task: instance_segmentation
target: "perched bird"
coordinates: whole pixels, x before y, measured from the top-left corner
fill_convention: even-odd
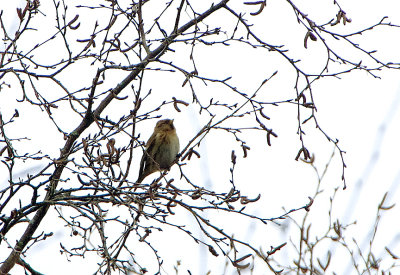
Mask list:
[[[173,120],[167,119],[158,121],[155,127],[152,135],[149,139],[146,144],[146,149],[143,153],[140,165],[139,175],[136,183],[141,183],[145,177],[152,173],[156,171],[164,170],[168,170],[172,164],[179,152],[179,140],[177,135],[176,130],[173,124]]]

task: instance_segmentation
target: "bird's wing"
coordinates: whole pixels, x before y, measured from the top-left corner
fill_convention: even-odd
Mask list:
[[[150,164],[151,160],[150,159],[149,154],[153,149],[153,148],[155,145],[155,140],[156,134],[153,133],[153,134],[149,139],[146,144],[146,150],[144,150],[142,158],[140,164],[138,180],[136,181],[141,182],[147,175],[144,174],[145,170],[146,170],[146,166]]]

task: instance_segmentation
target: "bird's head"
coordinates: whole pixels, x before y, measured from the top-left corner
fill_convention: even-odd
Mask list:
[[[155,127],[155,132],[162,131],[170,131],[175,130],[175,128],[173,124],[173,118],[172,120],[168,119],[163,119],[158,121]]]

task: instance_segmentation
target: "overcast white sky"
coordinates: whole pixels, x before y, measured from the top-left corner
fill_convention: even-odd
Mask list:
[[[335,202],[333,215],[349,223],[358,221],[346,231],[348,241],[355,237],[360,246],[368,244],[378,205],[386,191],[390,191],[386,206],[400,201],[400,194],[397,188],[400,183],[399,157],[400,153],[400,71],[381,71],[379,79],[373,78],[364,72],[356,72],[337,79],[321,80],[314,88],[314,97],[318,110],[318,119],[321,127],[333,138],[339,139],[341,147],[345,152],[347,190],[342,190],[340,157],[337,151],[322,185],[324,192],[314,203],[310,213],[313,233],[317,234],[326,229],[329,199],[335,187],[339,187]],[[230,137],[220,133],[210,136],[200,149],[201,159],[191,161],[193,176],[202,179],[204,186],[220,191],[229,191],[229,158],[233,146],[238,153],[238,162],[235,174],[239,189],[250,197],[256,197],[259,192],[263,196],[258,204],[249,206],[250,211],[264,217],[274,217],[283,214],[282,206],[288,209],[300,207],[308,202],[307,196],[313,196],[317,185],[316,175],[310,165],[294,160],[300,145],[297,135],[296,105],[281,105],[275,109],[270,108],[271,126],[278,131],[279,138],[272,140],[272,147],[258,145],[266,143],[265,137],[255,135],[246,138],[250,147],[249,158],[257,162],[242,159],[240,148],[236,145],[223,146]],[[248,51],[244,54],[238,54],[237,48],[216,48],[213,57],[203,58],[201,50],[195,53],[199,69],[208,68],[199,73],[217,78],[233,76],[238,87],[250,93],[258,87],[262,80],[278,70],[277,78],[268,83],[265,91],[271,101],[293,91],[293,74],[280,58],[273,55],[262,57],[256,52]],[[288,8],[284,1],[269,1],[266,10],[260,16],[249,18],[260,25],[255,30],[266,36],[270,35],[272,44],[285,44],[295,54],[306,54],[303,62],[312,68],[321,62],[322,51],[319,42],[310,43],[307,50],[302,47],[304,34],[293,30],[298,26],[287,23]],[[167,230],[149,236],[150,241],[159,242],[160,255],[165,258],[164,267],[166,274],[175,274],[173,270],[174,259],[182,259],[182,275],[189,269],[195,274],[204,274],[211,269],[215,275],[222,273],[221,256],[216,259],[185,236]],[[70,243],[75,242],[62,226],[53,225],[53,218],[60,224],[54,211],[46,220],[42,230],[51,225],[55,233],[54,242],[43,242],[28,252],[28,260],[45,274],[86,274],[94,271],[94,265],[90,264],[91,256],[83,260],[75,259],[68,264],[59,253],[59,243],[63,235]],[[389,16],[392,23],[400,24],[398,13],[400,5],[399,1],[342,1],[341,6],[353,21],[345,31],[351,32],[375,23],[385,16]],[[233,223],[231,233],[253,240],[258,240],[264,249],[289,241],[289,236],[295,241],[298,235],[293,224],[287,224],[288,229],[284,232],[274,225],[265,227],[253,221],[232,220],[232,216],[218,215],[210,218],[216,218],[218,224]],[[400,256],[398,225],[399,206],[384,213],[374,246],[377,250],[383,252],[386,245],[395,253]],[[400,61],[398,53],[399,33],[377,30],[372,34],[360,37],[367,40],[369,50],[378,49],[379,58]],[[168,116],[175,119],[175,125],[183,145],[202,127],[207,117],[199,117],[196,108],[190,106],[181,113],[171,111]],[[334,148],[311,124],[307,128],[306,143],[316,157],[315,165],[322,171]],[[324,18],[327,9],[323,6],[331,1],[298,1],[298,7],[304,6],[304,12],[312,16]],[[0,4],[7,28],[12,29],[17,22],[14,11],[18,1],[12,2],[2,0]],[[13,113],[15,106],[10,96],[10,90],[0,91],[0,108],[3,113]],[[46,126],[34,124],[30,129],[28,121],[25,127],[14,131],[35,131],[38,146],[49,141],[41,139],[41,134],[46,131]],[[190,93],[177,82],[175,87],[168,86],[168,93],[190,102]],[[351,262],[336,258],[335,267],[336,274],[352,274],[353,270],[347,265]],[[143,255],[140,251],[146,249],[136,242],[137,256],[155,263],[152,253]],[[148,124],[141,129],[144,140],[151,135],[152,125]],[[56,156],[61,144],[52,144],[46,148]],[[176,219],[184,223],[189,223],[188,217],[177,213]],[[289,256],[294,254],[288,250],[278,254],[277,258]],[[264,270],[259,270],[254,274],[269,274],[264,265],[258,264]],[[303,213],[292,215],[300,222]],[[0,182],[0,188],[6,183],[4,174]],[[15,269],[10,274],[22,274],[20,269]],[[57,272],[48,261],[58,264]],[[166,89],[155,85],[154,92]],[[118,114],[118,107],[110,106],[111,110]],[[89,76],[85,81],[89,84],[93,76]],[[178,175],[176,166],[171,172]],[[78,1],[66,1],[73,5]],[[209,67],[211,60],[217,62]],[[235,0],[231,5],[240,5]],[[0,255],[4,249],[0,247]]]

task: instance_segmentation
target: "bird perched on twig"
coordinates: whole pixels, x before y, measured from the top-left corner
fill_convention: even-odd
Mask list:
[[[179,140],[177,135],[176,130],[173,124],[173,120],[167,119],[158,121],[155,127],[152,135],[149,139],[146,144],[146,149],[143,153],[140,165],[139,175],[136,183],[141,183],[145,177],[152,173],[156,171],[164,170],[168,170],[173,163],[179,152]]]

